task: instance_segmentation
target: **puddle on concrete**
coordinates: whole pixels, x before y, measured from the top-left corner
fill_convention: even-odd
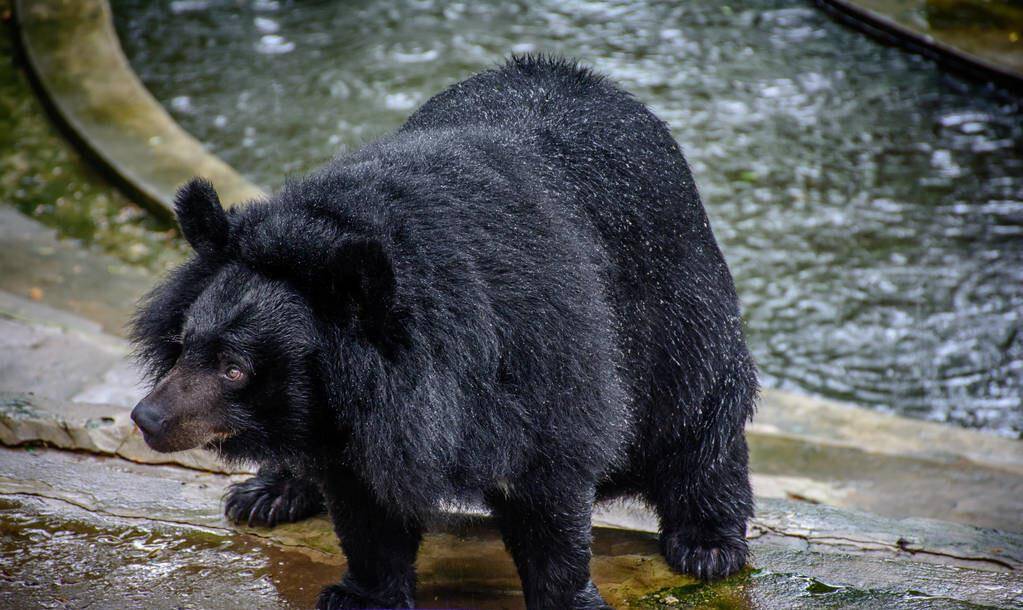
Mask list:
[[[57,507],[30,497],[0,499],[0,562],[3,584],[0,588],[0,606],[11,608],[39,607],[44,608],[230,608],[287,607],[287,600],[274,584],[274,570],[284,558],[271,556],[265,548],[248,542],[193,530],[166,528],[147,522],[137,525],[128,520],[101,517],[67,505]],[[293,578],[315,578],[310,561],[297,555],[286,559],[296,563]],[[296,595],[295,604],[309,606],[311,597]],[[294,593],[302,594],[301,584],[296,584]]]
[[[50,500],[8,495],[0,500],[0,607],[272,608],[311,608],[321,587],[339,578],[344,566],[341,556],[306,550],[290,550],[262,543],[250,536],[216,533],[155,522],[109,517]],[[456,533],[429,534],[418,559],[420,608],[524,609],[515,569],[496,532],[482,525],[460,524]],[[601,530],[594,547],[593,575],[607,598],[619,608],[634,607],[646,592],[680,586],[693,581],[673,574],[655,557],[656,545],[651,535]]]

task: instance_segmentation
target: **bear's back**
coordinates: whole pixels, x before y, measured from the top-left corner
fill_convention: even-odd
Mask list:
[[[600,76],[567,60],[530,56],[514,58],[501,68],[480,73],[433,97],[412,115],[398,135],[433,130],[489,131],[497,146],[529,146],[529,154],[538,153],[532,169],[543,190],[553,193],[562,203],[584,213],[594,227],[615,271],[611,281],[631,294],[646,292],[643,285],[666,280],[661,272],[675,273],[683,264],[701,263],[706,273],[730,288],[732,281],[716,243],[689,167],[666,125],[635,98]]]
[[[529,56],[512,58],[504,67],[480,73],[435,96],[414,113],[398,134],[455,129],[491,132],[497,146],[530,146],[539,153],[533,168],[542,190],[555,194],[555,199],[589,221],[604,252],[609,295],[625,328],[626,349],[656,361],[664,356],[657,343],[665,335],[686,344],[711,367],[746,347],[731,340],[740,330],[737,298],[731,274],[717,245],[688,164],[668,128],[637,99],[600,76],[567,60]],[[715,344],[714,333],[730,337],[725,344]]]

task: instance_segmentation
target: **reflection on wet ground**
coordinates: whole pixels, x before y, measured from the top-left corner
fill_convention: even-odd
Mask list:
[[[11,608],[45,607],[144,608],[249,608],[283,606],[289,599],[295,607],[311,607],[323,578],[332,579],[338,568],[312,560],[298,552],[288,552],[241,538],[144,522],[100,517],[70,506],[55,505],[31,498],[0,499],[0,563],[4,585],[0,589],[0,606]],[[276,572],[284,562],[289,566],[286,584]]]
[[[1018,435],[1023,428],[1023,117],[1020,102],[988,88],[946,76],[929,61],[878,44],[835,23],[801,0],[743,0],[726,4],[708,0],[680,3],[576,1],[446,3],[429,0],[368,2],[174,2],[167,4],[114,0],[115,18],[127,53],[146,84],[184,126],[242,172],[268,187],[397,126],[411,110],[445,85],[495,63],[511,51],[547,51],[579,57],[632,90],[668,122],[688,153],[743,299],[751,343],[768,384],[838,398],[919,417]]]
[[[6,586],[0,588],[0,607],[47,606],[57,601],[77,608],[87,601],[93,607],[200,608],[311,607],[321,587],[337,580],[345,569],[339,555],[262,543],[256,538],[150,520],[135,520],[97,515],[68,504],[51,502],[23,496],[0,497],[0,566]],[[417,562],[421,585],[418,592],[419,607],[524,609],[515,568],[495,529],[481,524],[458,524],[456,533],[429,534]],[[624,607],[648,593],[675,587],[693,586],[690,579],[671,574],[664,565],[656,565],[656,541],[653,535],[612,530],[598,530],[594,547],[593,576],[610,601]]]

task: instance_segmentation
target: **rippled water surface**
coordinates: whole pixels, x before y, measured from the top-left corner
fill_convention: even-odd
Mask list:
[[[146,84],[183,125],[234,166],[264,186],[277,186],[287,174],[302,172],[398,126],[413,109],[448,84],[497,63],[510,52],[545,51],[579,57],[633,91],[667,121],[686,150],[743,299],[750,340],[767,384],[848,400],[919,417],[1020,435],[1023,419],[1023,107],[1007,95],[945,75],[930,62],[878,44],[830,21],[809,3],[795,0],[720,2],[713,0],[658,4],[572,0],[477,2],[243,2],[114,0],[115,18],[129,57]]]

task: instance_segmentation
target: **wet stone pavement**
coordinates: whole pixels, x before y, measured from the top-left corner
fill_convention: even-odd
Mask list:
[[[230,528],[221,518],[219,499],[232,477],[167,466],[139,465],[123,460],[41,448],[0,449],[4,472],[0,478],[0,569],[5,586],[0,587],[0,607],[309,607],[320,587],[339,577],[344,564],[325,518],[269,529]],[[671,573],[657,554],[654,533],[596,527],[592,569],[596,582],[610,602],[619,608],[744,607],[1009,607],[1023,605],[1023,548],[1018,537],[928,520],[894,520],[791,501],[764,499],[750,531],[755,567],[723,583],[705,585]],[[486,517],[454,516],[436,524],[425,542],[418,560],[421,607],[522,608],[522,600],[512,564]],[[596,517],[597,524],[615,521],[614,508]]]

